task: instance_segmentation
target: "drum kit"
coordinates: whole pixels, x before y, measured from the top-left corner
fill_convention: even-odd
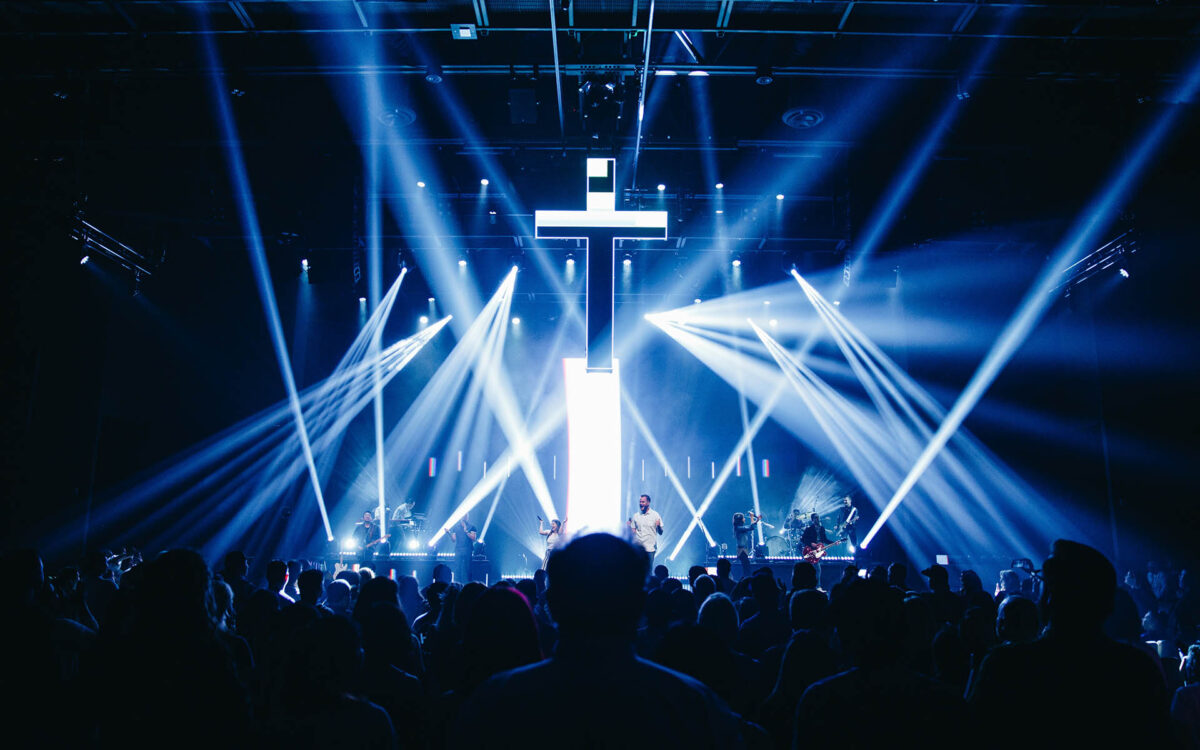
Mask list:
[[[406,551],[420,547],[420,539],[424,531],[426,518],[424,513],[412,513],[413,502],[402,504],[392,511],[389,526],[392,533],[398,535],[400,544],[392,546]]]

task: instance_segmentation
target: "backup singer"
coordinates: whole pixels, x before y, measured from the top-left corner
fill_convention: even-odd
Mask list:
[[[469,582],[470,564],[475,542],[478,534],[476,527],[470,523],[466,515],[464,515],[455,529],[445,528],[455,546],[455,575],[464,585]]]
[[[651,499],[649,495],[643,493],[639,498],[639,511],[629,519],[629,527],[633,531],[635,543],[646,551],[652,563],[657,550],[658,537],[664,533],[662,518],[658,513],[650,508]]]
[[[538,515],[538,534],[545,537],[546,547],[542,568],[545,569],[551,555],[556,549],[562,545],[565,534],[565,526],[566,518],[561,521],[557,519],[551,520],[549,530],[543,528],[543,519]]]
[[[735,537],[736,556],[740,557],[743,553],[751,556],[753,549],[753,535],[754,527],[762,520],[752,512],[748,513],[749,523],[746,522],[746,516],[739,512],[733,515],[733,529]]]

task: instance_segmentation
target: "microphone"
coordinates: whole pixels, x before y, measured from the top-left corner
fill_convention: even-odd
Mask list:
[[[543,520],[539,514],[538,516],[536,516],[538,521],[541,522]]]

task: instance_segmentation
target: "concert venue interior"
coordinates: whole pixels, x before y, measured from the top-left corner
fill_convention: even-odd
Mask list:
[[[1039,566],[1056,538],[1086,542],[1124,571],[1186,566],[1196,551],[1197,323],[1199,8],[1184,2],[581,0],[175,2],[6,2],[0,12],[5,79],[5,406],[6,548],[36,547],[50,570],[93,551],[195,549],[214,567],[229,550],[245,550],[255,576],[272,557],[356,565],[365,556],[355,532],[366,510],[382,517],[375,567],[419,575],[456,550],[449,533],[465,518],[478,529],[472,578],[529,578],[546,555],[538,520],[567,519],[566,531],[623,530],[646,493],[664,522],[655,560],[676,576],[736,555],[732,515],[755,513],[751,564],[791,566],[799,550],[783,525],[793,510],[820,514],[836,561],[977,570],[987,585],[1020,558]],[[860,512],[856,541],[839,539],[843,497]]]

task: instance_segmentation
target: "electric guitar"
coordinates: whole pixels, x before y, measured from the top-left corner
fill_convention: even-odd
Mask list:
[[[801,555],[805,561],[814,564],[816,563],[827,554],[828,550],[849,541],[848,539],[842,539],[827,545],[819,542],[809,545],[802,551]]]
[[[390,534],[386,534],[375,540],[370,542],[363,546],[363,550],[368,549],[389,539],[391,535]]]

